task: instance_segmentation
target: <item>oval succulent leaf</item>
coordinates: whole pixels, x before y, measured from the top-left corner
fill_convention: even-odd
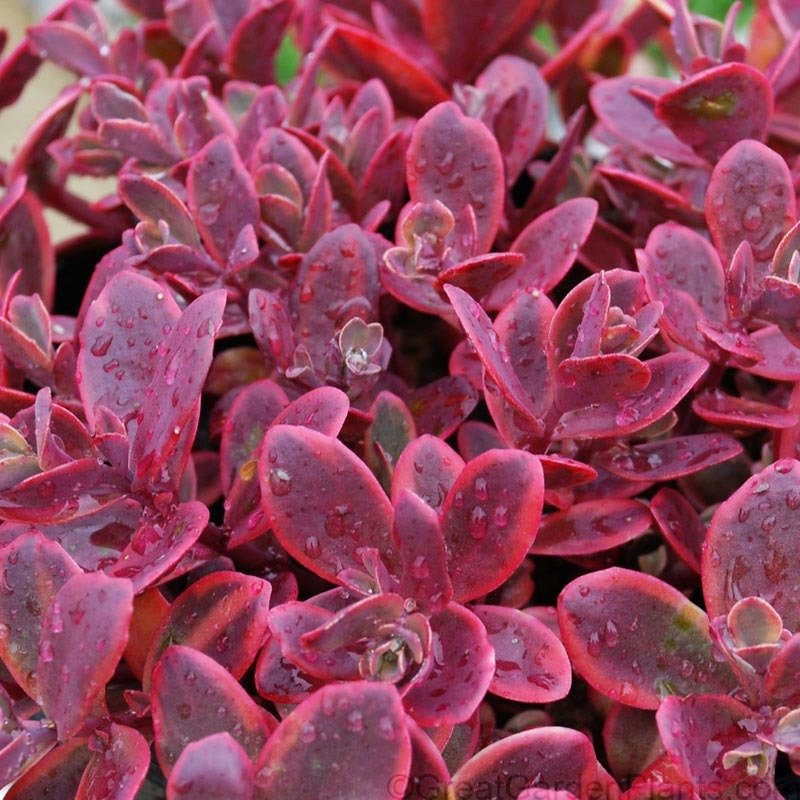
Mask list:
[[[184,748],[173,767],[167,786],[167,800],[179,800],[189,795],[201,800],[252,800],[254,791],[255,767],[248,755],[238,742],[226,731],[207,736],[199,741],[193,741]]]
[[[406,161],[408,185],[412,203],[442,201],[456,216],[469,205],[474,209],[478,236],[476,243],[477,253],[486,253],[496,237],[502,213],[504,184],[503,162],[497,142],[485,125],[478,120],[466,117],[453,102],[445,102],[436,106],[418,121],[412,134]]]
[[[659,97],[654,112],[682,141],[689,145],[700,155],[714,163],[733,145],[743,139],[764,140],[773,106],[772,90],[769,82],[760,70],[743,63],[728,63],[702,71]]]
[[[619,568],[611,568],[586,575],[571,582],[561,593],[558,604],[558,615],[564,643],[575,667],[586,680],[600,692],[626,705],[642,708],[657,709],[664,695],[724,692],[735,686],[735,681],[727,666],[714,660],[707,615],[677,590],[651,576]]]
[[[791,631],[800,631],[800,611],[793,599],[794,590],[788,587],[800,586],[800,575],[797,571],[799,553],[797,538],[794,534],[800,501],[800,462],[786,459],[778,461],[752,477],[717,508],[709,526],[702,562],[703,590],[707,608],[712,618],[727,613],[738,599],[750,596],[758,596],[768,601],[782,617],[784,626]]]
[[[228,571],[218,571],[201,578],[186,589],[172,604],[154,637],[144,670],[143,686],[148,687],[152,671],[167,648],[172,645],[191,647],[217,661],[236,678],[241,678],[253,662],[265,638],[271,590],[269,582],[256,577]]]
[[[174,645],[165,652],[153,671],[152,694],[152,708],[156,755],[163,772],[168,776],[185,747],[210,735],[218,733],[229,733],[254,762],[276,725],[275,720],[249,697],[246,691],[226,669],[211,658],[189,647]]]
[[[180,310],[170,293],[161,285],[139,273],[126,271],[115,275],[89,307],[79,334],[80,347],[77,366],[82,376],[79,386],[84,409],[90,428],[94,426],[98,406],[104,405],[126,422],[142,408],[145,391],[152,381],[158,368],[157,350],[165,335],[169,334],[180,315]]]
[[[38,660],[36,676],[38,689],[45,712],[56,724],[60,740],[65,740],[76,734],[113,675],[127,643],[129,627],[133,611],[133,586],[128,580],[108,577],[102,573],[88,573],[72,576],[56,593],[44,618],[38,651]]]
[[[496,800],[510,800],[520,788],[575,790],[582,797],[584,789],[596,778],[597,762],[592,745],[585,735],[577,731],[559,727],[542,727],[509,736],[484,748],[459,769],[452,777],[452,786],[502,786]],[[507,775],[515,778],[513,785],[508,784]]]
[[[410,688],[404,695],[404,705],[409,714],[421,725],[426,726],[464,722],[473,714],[490,684],[495,670],[494,652],[487,635],[486,630],[479,618],[465,607],[455,603],[450,604],[430,617],[430,624],[433,636],[432,651],[436,654],[430,671],[424,679]]]
[[[104,752],[95,752],[87,765],[80,782],[75,800],[99,800],[108,796],[108,791],[113,790],[115,798],[122,800],[134,800],[147,775],[150,763],[150,749],[147,741],[142,734],[132,728],[112,723]]]
[[[448,558],[448,568],[455,599],[462,602],[477,598],[501,585],[518,567],[534,540],[541,516],[544,491],[544,479],[540,461],[532,454],[514,450],[489,450],[467,464],[451,488],[440,511],[441,526]]]
[[[3,590],[0,594],[0,621],[3,626],[3,634],[0,638],[0,658],[19,685],[32,698],[39,699],[36,676],[39,643],[45,614],[57,592],[71,577],[80,574],[80,569],[60,545],[47,539],[37,531],[20,536],[0,551],[0,566]]]
[[[495,653],[495,673],[488,690],[499,696],[520,702],[535,703],[551,702],[566,697],[571,685],[572,675],[569,659],[559,639],[539,620],[519,610],[500,606],[478,605],[471,608],[483,624]]]
[[[259,466],[264,511],[281,543],[292,556],[309,569],[333,583],[340,571],[350,567],[363,568],[356,552],[359,547],[376,547],[391,569],[396,567],[398,555],[391,538],[392,513],[391,504],[375,478],[363,462],[337,440],[313,430],[296,426],[276,425],[270,429],[264,438]]]
[[[705,205],[708,228],[724,264],[730,263],[736,250],[744,239],[751,244],[755,261],[764,264],[770,260],[784,235],[794,224],[796,216],[796,202],[789,170],[783,158],[759,142],[747,138],[733,145],[717,162],[707,188]]]
[[[368,681],[325,686],[298,706],[278,727],[259,756],[257,764],[259,787],[266,797],[302,797],[310,791],[321,797],[344,797],[350,794],[354,786],[365,796],[377,800],[392,800],[399,786],[403,792],[411,763],[411,744],[399,695],[394,687]]]
[[[623,544],[644,534],[651,527],[651,517],[645,505],[634,500],[616,499],[576,503],[564,510],[544,516],[531,550],[534,555],[554,555],[566,557],[598,553]]]

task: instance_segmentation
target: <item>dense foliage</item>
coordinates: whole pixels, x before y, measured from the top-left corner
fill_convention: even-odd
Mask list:
[[[0,214],[0,783],[13,782],[8,800],[132,798],[382,800],[533,800],[788,797],[800,771],[800,303],[800,4],[792,0],[760,1],[745,32],[735,3],[722,23],[689,12],[683,0],[552,2],[542,0],[123,0],[138,20],[112,35],[89,0],[67,0],[0,62],[0,107],[13,104],[45,60],[76,76],[26,132],[3,169]],[[49,207],[86,226],[85,234],[54,246],[45,215]],[[91,203],[72,188],[71,176],[114,178],[114,192]],[[295,75],[276,80],[294,46],[304,55]]]

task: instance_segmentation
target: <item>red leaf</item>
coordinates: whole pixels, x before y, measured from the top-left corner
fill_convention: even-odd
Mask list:
[[[517,290],[535,288],[548,293],[562,280],[574,263],[580,249],[586,241],[593,227],[598,208],[597,202],[590,198],[574,198],[566,201],[539,216],[526,226],[510,246],[508,250],[525,255],[525,263],[508,278],[500,281],[489,295],[484,305],[488,310],[497,310],[507,305]]]
[[[675,135],[655,114],[648,103],[642,101],[635,92],[645,91],[649,97],[657,98],[676,87],[675,83],[665,78],[623,75],[602,80],[592,86],[590,93],[590,99],[593,110],[602,124],[613,136],[643,153],[683,164],[702,164],[691,148],[678,139]]]
[[[561,593],[558,604],[559,623],[565,646],[576,669],[597,690],[621,703],[639,708],[657,709],[664,694],[680,694],[725,692],[737,685],[728,667],[714,659],[706,614],[676,589],[651,576],[619,568],[612,568],[587,574],[571,582]]]
[[[165,478],[168,485],[177,483],[191,447],[203,384],[212,360],[215,335],[221,326],[226,297],[225,290],[213,290],[202,295],[186,308],[160,349],[151,384],[146,390],[142,418],[131,443],[131,463],[135,465],[136,477],[134,484],[147,484],[159,486],[164,483],[164,462],[176,457],[179,466],[178,474],[170,474]]]
[[[4,634],[0,639],[0,659],[22,689],[32,698],[39,699],[39,693],[36,680],[37,651],[43,622],[42,617],[58,591],[68,579],[80,573],[80,569],[59,544],[49,541],[36,531],[17,537],[11,544],[0,550],[0,565],[3,589],[0,593],[0,621],[4,628]]]
[[[534,540],[542,510],[544,483],[541,465],[535,456],[519,450],[489,450],[467,464],[449,491],[440,512],[441,525],[448,556],[448,569],[455,597],[460,603],[476,598],[500,586],[519,566]]]
[[[411,490],[404,489],[394,494],[394,535],[399,547],[403,563],[403,569],[398,590],[403,596],[413,598],[419,610],[425,613],[442,608],[450,602],[453,592],[447,570],[447,555],[437,513]]]
[[[83,772],[92,755],[85,738],[75,738],[60,745],[48,753],[10,786],[5,800],[40,800],[45,797],[62,798],[75,798]]]
[[[568,557],[598,553],[623,544],[644,534],[651,527],[651,519],[647,507],[636,500],[616,499],[576,503],[568,509],[544,516],[531,550],[532,554]]]
[[[730,262],[741,241],[748,241],[752,246],[756,262],[766,262],[771,258],[779,242],[795,221],[796,204],[791,175],[784,159],[765,145],[753,140],[744,140],[734,145],[717,162],[707,188],[705,205],[708,228],[725,265]]]
[[[257,765],[260,790],[268,797],[300,798],[311,794],[322,797],[347,797],[352,795],[353,787],[370,800],[393,800],[399,790],[404,791],[411,760],[411,746],[399,697],[394,687],[370,682],[326,686],[304,701],[282,721],[259,756]]]
[[[147,774],[150,764],[150,749],[148,743],[142,734],[132,728],[112,723],[110,727],[109,739],[103,752],[94,752],[84,772],[74,800],[106,800],[109,791],[113,786],[114,800],[134,800]]]
[[[800,631],[800,608],[786,587],[798,584],[797,568],[800,563],[800,542],[795,534],[797,511],[800,507],[800,462],[786,459],[778,461],[752,477],[717,508],[709,526],[702,560],[703,591],[709,615],[713,618],[727,613],[737,600],[749,596],[758,596],[768,601],[782,617],[784,626],[791,631]]]
[[[646,362],[651,372],[651,381],[644,391],[619,400],[594,403],[584,408],[568,412],[562,415],[553,432],[553,439],[619,437],[638,431],[657,421],[676,406],[697,382],[709,366],[703,359],[688,353],[669,353]]]
[[[454,774],[451,782],[453,786],[475,787],[490,786],[499,788],[492,796],[496,800],[513,800],[521,788],[535,787],[539,790],[573,788],[581,798],[596,777],[597,763],[592,745],[585,735],[577,731],[559,727],[543,727],[508,736],[483,748]],[[508,776],[514,776],[514,782],[508,780]]]
[[[519,419],[519,426],[527,428],[536,433],[541,433],[542,424],[532,409],[531,401],[513,367],[508,353],[502,345],[490,320],[479,304],[462,290],[452,286],[445,286],[445,290],[462,325],[469,340],[475,348],[486,372],[486,376],[512,408]]]
[[[596,462],[615,474],[631,480],[654,481],[664,481],[691,474],[734,458],[742,453],[742,446],[733,438],[724,434],[698,434],[651,441],[615,452],[610,451],[600,456]]]
[[[147,690],[152,672],[165,650],[172,644],[187,645],[215,660],[237,679],[241,678],[253,662],[265,638],[271,588],[268,582],[256,577],[228,571],[219,571],[202,577],[190,586],[174,601],[154,638],[144,670],[143,685]]]
[[[409,444],[398,460],[392,483],[392,500],[396,503],[404,490],[412,491],[424,500],[431,508],[438,510],[464,466],[464,461],[452,448],[439,438],[424,434]]]
[[[724,761],[727,754],[757,739],[759,725],[758,715],[742,703],[723,695],[703,694],[686,698],[672,697],[666,698],[657,713],[658,727],[667,752],[678,767],[693,783],[701,797],[711,791],[720,793],[723,797],[745,792],[749,793],[757,791],[770,800],[780,797],[776,790],[769,791],[771,779],[747,773],[748,759],[742,759],[729,768],[725,768]],[[764,748],[764,754],[772,763],[775,750]],[[773,773],[773,763],[765,765],[766,776]],[[685,730],[691,730],[694,734],[686,737]]]
[[[408,712],[419,724],[428,726],[462,722],[468,719],[477,708],[489,686],[495,669],[494,653],[482,623],[470,610],[456,603],[452,603],[429,618],[433,636],[432,649],[436,654],[431,670],[424,679],[410,688],[404,696],[404,704]]]
[[[476,217],[478,237],[475,245],[477,253],[487,253],[496,237],[503,210],[504,183],[502,158],[495,138],[482,122],[465,116],[454,102],[445,102],[436,106],[418,121],[413,131],[407,154],[406,166],[411,203],[441,201],[456,217],[470,204]]]
[[[781,429],[792,428],[798,424],[798,414],[782,407],[745,398],[728,395],[718,390],[713,390],[697,395],[692,402],[692,410],[702,419],[712,424],[739,430],[748,429]]]
[[[488,690],[498,696],[521,702],[534,703],[548,703],[565,697],[570,689],[572,677],[570,662],[561,642],[542,622],[519,610],[499,606],[477,605],[471,609],[485,626],[489,641],[495,651],[495,673]]]
[[[453,81],[462,81],[471,77],[494,55],[508,43],[531,26],[534,16],[540,5],[540,0],[501,0],[489,6],[476,0],[466,0],[460,3],[453,0],[422,0],[422,21],[426,39],[430,42],[442,61],[449,79]]]
[[[275,727],[275,720],[249,697],[246,691],[226,669],[211,658],[189,647],[174,645],[165,652],[153,671],[152,707],[156,754],[162,770],[168,777],[186,745],[217,733],[229,733],[245,751],[251,760],[255,760]]]
[[[650,505],[650,510],[658,526],[664,537],[678,554],[693,570],[699,574],[703,543],[706,535],[706,529],[698,513],[683,495],[671,488],[662,488],[653,498]]]
[[[209,521],[209,509],[201,502],[195,501],[181,504],[171,510],[165,518],[153,517],[144,517],[117,561],[107,572],[112,576],[130,579],[136,594],[143,591],[171,570],[198,540]]]
[[[377,548],[391,570],[396,567],[398,556],[391,539],[392,509],[388,499],[372,474],[361,460],[338,441],[311,429],[285,425],[271,427],[264,438],[259,466],[264,511],[281,543],[292,556],[309,569],[333,583],[342,569],[364,567],[357,556],[357,549],[365,547]]]
[[[743,139],[764,140],[773,106],[772,90],[768,80],[760,70],[743,63],[727,63],[699,72],[659,97],[655,109],[656,115],[671,128],[678,138],[692,147],[697,153],[713,163],[720,159],[731,146]]]
[[[220,264],[225,264],[234,247],[243,228],[248,225],[257,228],[260,217],[258,202],[251,177],[245,168],[233,143],[228,136],[222,135],[213,139],[193,157],[187,175],[187,191],[188,203],[198,227],[199,232],[205,246]]]
[[[200,800],[249,800],[253,797],[255,782],[255,769],[253,763],[239,743],[227,731],[210,735],[186,746],[173,766],[167,786],[167,800],[179,800],[188,796]]]
[[[128,580],[108,577],[102,573],[74,575],[58,590],[45,616],[38,653],[37,682],[45,712],[56,724],[60,739],[64,740],[76,734],[115,671],[126,645],[133,608],[133,588]]]
[[[416,115],[423,113],[436,104],[448,100],[449,96],[440,83],[400,50],[387,44],[383,39],[364,29],[345,25],[335,24],[325,42],[323,51],[324,57],[337,71],[360,80],[379,79],[386,85],[398,108]]]
[[[647,364],[640,361],[636,357],[620,353],[608,353],[579,358],[573,357],[562,360],[556,370],[555,375],[557,384],[556,403],[560,410],[567,411],[590,406],[595,398],[600,397],[619,401],[644,391],[650,383],[651,373]]]

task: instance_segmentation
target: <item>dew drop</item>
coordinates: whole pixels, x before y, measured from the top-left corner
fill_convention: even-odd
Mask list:
[[[751,204],[745,211],[742,217],[742,225],[744,229],[751,232],[759,229],[763,223],[763,213],[759,205]]]
[[[284,469],[275,467],[269,469],[269,482],[272,493],[276,496],[285,496],[290,493],[292,481],[290,474]]]
[[[468,526],[470,536],[474,539],[478,541],[482,540],[486,535],[488,524],[486,512],[482,507],[476,506],[471,513]]]

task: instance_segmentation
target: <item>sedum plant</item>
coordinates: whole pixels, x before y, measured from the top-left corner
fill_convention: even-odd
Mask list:
[[[74,76],[27,131],[12,131],[14,155],[0,168],[0,778],[9,799],[326,800],[619,800],[793,797],[800,780],[800,226],[798,207],[800,7],[790,0],[758,3],[744,36],[736,2],[721,22],[691,12],[684,1],[555,3],[544,0],[121,0],[131,24],[112,32],[89,0],[66,0],[0,59],[0,108],[15,104],[45,61]],[[53,210],[83,226],[75,238],[57,242],[51,228]],[[74,177],[105,179],[105,196],[89,201],[74,188]],[[287,75],[286,53],[299,53],[299,69]]]

